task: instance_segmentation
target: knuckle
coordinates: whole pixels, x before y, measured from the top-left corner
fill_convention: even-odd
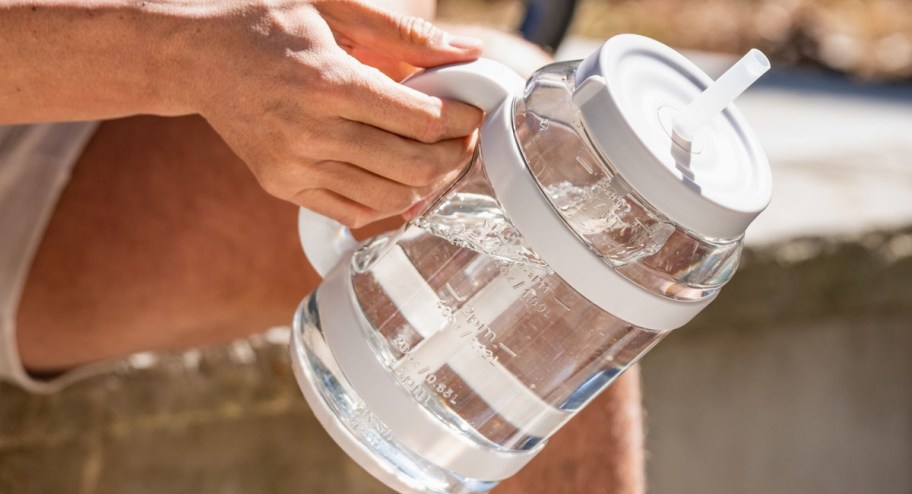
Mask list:
[[[344,88],[346,88],[357,82],[358,77],[354,70],[346,63],[342,62],[335,57],[329,56],[322,56],[315,62],[309,75],[320,95],[333,97],[336,96],[345,97],[348,91]]]
[[[372,222],[370,216],[365,214],[358,214],[356,218],[351,227],[351,228],[356,229],[364,227]]]
[[[350,213],[337,213],[334,219],[345,226],[349,228],[357,228],[356,223],[356,219],[354,215]]]
[[[419,200],[418,194],[414,188],[408,187],[403,187],[396,191],[383,195],[383,202],[380,209],[384,212],[391,213],[397,213],[408,209]]]
[[[334,140],[330,138],[322,136],[314,136],[299,140],[297,145],[302,153],[306,153],[316,160],[315,161],[332,159],[337,151]],[[313,167],[317,169],[320,167]]]
[[[425,186],[456,170],[463,168],[471,159],[473,151],[468,149],[455,139],[433,144],[413,144],[404,156],[406,167],[402,173],[402,177],[397,178],[398,182],[411,186]]]
[[[401,39],[406,42],[413,44],[424,45],[429,45],[436,41],[440,35],[440,31],[431,23],[419,17],[407,16],[402,16],[398,18],[398,31]]]
[[[262,189],[268,194],[274,197],[281,199],[285,199],[283,191],[279,185],[272,181],[261,181],[259,182]]]
[[[331,185],[331,172],[326,169],[322,162],[313,162],[311,163],[302,163],[297,171],[297,175],[302,186],[305,186],[309,189],[316,189],[325,188]]]
[[[338,214],[336,220],[349,228],[355,229],[364,226],[366,224],[366,215],[359,209],[352,209],[343,211]]]
[[[335,159],[343,147],[343,143],[352,142],[353,134],[345,125],[331,119],[311,123],[308,128],[300,130],[298,137],[294,140],[295,152],[304,157],[310,158],[315,161]]]
[[[428,118],[424,123],[417,137],[419,141],[426,143],[435,143],[441,141],[446,137],[448,128],[446,121],[442,118],[436,116]]]
[[[285,185],[285,181],[281,180],[275,173],[262,172],[255,175],[260,186],[265,192],[274,197],[287,200],[288,198],[287,191]]]
[[[413,186],[422,186],[430,184],[437,180],[440,177],[441,173],[440,167],[435,163],[422,159],[413,166],[409,173],[410,179],[406,184]]]
[[[318,202],[315,196],[315,190],[309,189],[299,191],[292,195],[289,201],[299,206],[318,212],[314,207]]]

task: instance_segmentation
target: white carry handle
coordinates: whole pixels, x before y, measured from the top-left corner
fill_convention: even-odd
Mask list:
[[[487,59],[479,59],[472,62],[445,66],[423,71],[407,79],[403,84],[435,97],[461,101],[480,108],[488,115],[512,95],[520,94],[525,83],[515,72],[503,65]],[[305,254],[314,268],[321,277],[325,277],[338,263],[352,254],[358,244],[346,227],[336,221],[301,207],[298,220],[299,236]]]

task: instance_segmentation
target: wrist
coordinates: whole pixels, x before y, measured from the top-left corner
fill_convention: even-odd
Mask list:
[[[250,45],[269,43],[266,25],[270,22],[271,9],[267,4],[248,0],[214,0],[202,6],[182,4],[179,0],[153,4],[135,0],[140,21],[135,29],[141,39],[155,39],[154,43],[147,43],[143,49],[143,70],[148,71],[145,79],[149,85],[145,88],[159,107],[159,113],[171,115],[198,113],[205,115],[212,105],[224,105],[228,95],[236,92],[238,81],[250,75],[257,60]],[[251,36],[258,39],[244,39]]]
[[[91,17],[103,17],[112,19],[105,28],[92,30],[97,46],[106,46],[105,52],[111,56],[99,68],[110,73],[109,79],[114,83],[103,86],[120,92],[111,98],[122,98],[127,114],[139,113],[172,116],[200,113],[201,96],[217,82],[213,70],[218,64],[216,58],[226,56],[217,49],[224,20],[232,15],[231,8],[239,3],[232,0],[220,0],[199,4],[168,0],[104,0],[91,7]]]
[[[167,2],[151,4],[140,0],[131,2],[128,19],[130,35],[135,41],[137,63],[135,84],[141,93],[150,113],[173,116],[200,113],[198,93],[206,84],[211,75],[205,66],[208,58],[213,56],[207,49],[206,38],[210,30],[214,13],[211,8],[205,9]]]

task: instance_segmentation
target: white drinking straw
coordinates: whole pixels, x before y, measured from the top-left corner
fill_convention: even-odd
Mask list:
[[[676,139],[685,143],[692,142],[700,128],[729,105],[745,90],[770,69],[770,63],[768,59],[760,50],[752,49],[731,67],[686,107],[674,120],[673,129]]]

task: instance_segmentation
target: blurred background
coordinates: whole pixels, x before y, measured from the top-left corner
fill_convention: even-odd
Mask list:
[[[912,2],[905,0],[766,0],[638,1],[440,0],[439,17],[456,22],[477,22],[519,32],[565,59],[583,58],[613,34],[631,32],[650,36],[682,50],[714,78],[751,46],[766,51],[775,68],[737,102],[769,154],[775,183],[773,204],[747,232],[747,248],[739,274],[709,309],[654,349],[642,362],[647,430],[647,476],[650,493],[912,493]],[[287,329],[279,329],[223,347],[172,354],[140,354],[122,362],[114,373],[87,381],[51,397],[35,397],[0,384],[0,493],[389,493],[346,459],[314,420],[295,385],[285,353]]]

